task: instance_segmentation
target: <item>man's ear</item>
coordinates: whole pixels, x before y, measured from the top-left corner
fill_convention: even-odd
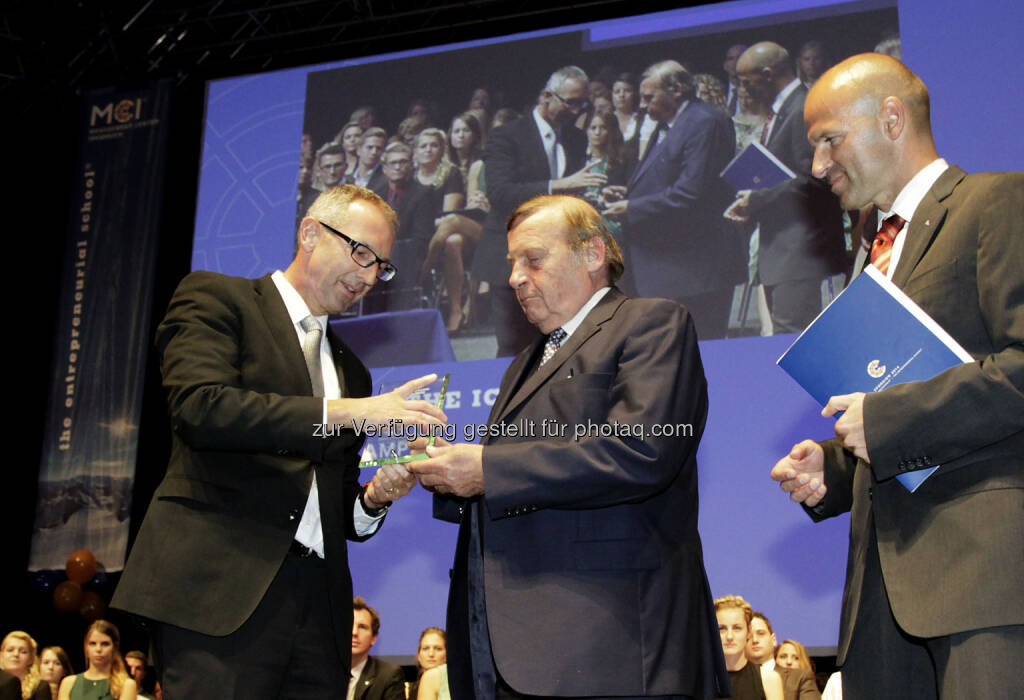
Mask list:
[[[600,236],[593,236],[587,243],[584,249],[584,260],[589,272],[596,272],[605,266],[606,250],[604,241]]]
[[[314,250],[319,239],[320,229],[315,219],[306,216],[301,222],[299,228],[299,246],[306,254],[310,254]]]
[[[907,115],[905,106],[899,98],[891,95],[883,100],[879,112],[879,118],[882,123],[886,134],[889,139],[894,141],[899,139],[906,126]]]

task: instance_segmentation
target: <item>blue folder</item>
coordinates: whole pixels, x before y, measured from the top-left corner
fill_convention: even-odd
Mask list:
[[[953,366],[974,360],[951,336],[876,268],[868,266],[803,332],[776,363],[791,376],[823,406],[831,396],[856,392],[876,392],[894,384],[926,380]],[[897,479],[912,492],[939,467],[934,467],[900,474]]]
[[[756,140],[747,146],[727,164],[719,175],[736,190],[756,190],[771,187],[796,177],[792,170]]]

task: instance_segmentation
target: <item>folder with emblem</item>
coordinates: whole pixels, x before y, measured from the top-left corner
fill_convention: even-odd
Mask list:
[[[772,187],[795,177],[795,173],[765,147],[756,140],[747,146],[726,165],[720,176],[736,190],[756,190]]]
[[[926,380],[955,365],[973,360],[963,347],[893,283],[870,264],[801,334],[776,362],[824,407],[830,396],[858,392],[877,392],[895,384]],[[903,473],[897,477],[910,491],[914,491],[937,467]]]

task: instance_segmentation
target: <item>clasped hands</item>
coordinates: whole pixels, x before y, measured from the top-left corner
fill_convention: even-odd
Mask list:
[[[428,454],[428,459],[398,464],[385,464],[380,467],[366,488],[364,499],[369,508],[378,508],[407,495],[418,480],[429,491],[466,497],[483,493],[482,446],[468,443],[450,444],[437,437],[434,445],[428,446],[428,437],[420,437],[409,443],[411,452]],[[435,425],[447,422],[447,416],[437,407],[427,401],[406,399],[414,392],[436,381],[438,375],[432,374],[410,381],[387,393],[363,399],[337,400],[349,403],[333,411],[329,401],[329,418],[333,423],[364,419],[368,423],[386,424],[391,419],[401,419],[405,424],[424,425]]]

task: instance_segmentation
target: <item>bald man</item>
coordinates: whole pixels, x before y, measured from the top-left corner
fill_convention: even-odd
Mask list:
[[[969,351],[975,361],[952,368],[927,381],[893,386],[880,393],[832,396],[822,414],[839,415],[833,440],[800,442],[775,465],[771,475],[816,521],[850,511],[850,546],[837,661],[841,664],[844,698],[1024,698],[1024,676],[1015,662],[1024,658],[1024,433],[1024,173],[968,174],[938,158],[930,127],[928,91],[921,80],[896,60],[876,53],[852,57],[827,71],[810,91],[804,108],[809,140],[815,148],[814,174],[827,179],[847,210],[875,204],[881,221],[898,214],[892,228],[898,232],[891,247],[877,236],[875,264]],[[914,493],[907,492],[895,475],[941,465]]]
[[[795,178],[770,188],[740,191],[726,213],[727,218],[739,221],[756,221],[759,227],[758,276],[764,288],[775,334],[801,332],[822,310],[821,286],[824,280],[846,269],[842,214],[835,197],[828,190],[827,185],[811,175],[813,151],[807,141],[802,115],[807,89],[796,76],[792,59],[785,48],[772,42],[758,42],[742,53],[736,65],[740,83],[754,99],[771,107],[771,116],[761,136],[761,143],[796,174]]]

